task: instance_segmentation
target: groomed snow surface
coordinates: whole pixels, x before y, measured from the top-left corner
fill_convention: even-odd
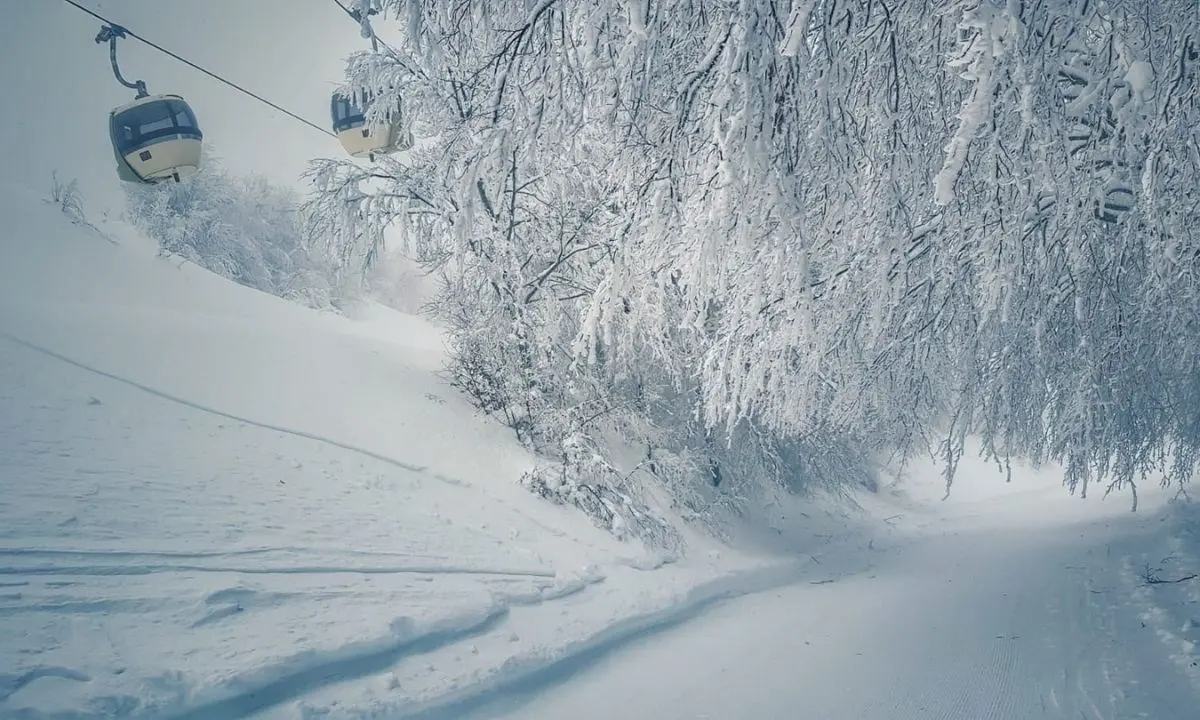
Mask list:
[[[731,547],[692,533],[687,557],[671,562],[599,531],[577,512],[538,500],[515,482],[534,461],[504,428],[480,415],[439,377],[443,339],[427,322],[369,305],[346,317],[311,312],[164,257],[126,227],[79,227],[27,190],[0,187],[0,705],[2,718],[413,718],[963,718],[1200,718],[1200,578],[1200,520],[1192,507],[1144,487],[1140,512],[1131,515],[1127,498],[1071,499],[1051,472],[1018,471],[1011,486],[982,463],[967,467],[946,503],[933,466],[912,467],[855,507],[830,500],[782,500],[749,524],[767,530],[734,532]]]

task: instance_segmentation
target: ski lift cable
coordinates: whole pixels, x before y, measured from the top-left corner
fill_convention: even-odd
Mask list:
[[[82,5],[74,0],[63,0],[68,4],[104,23],[111,26],[122,27],[127,35],[157,50],[266,105],[326,135],[336,137],[333,132],[314,123],[243,87],[218,75],[143,37],[128,29],[113,22]]]
[[[363,29],[364,33],[369,31],[373,51],[378,52],[379,45],[381,44],[373,30],[364,20],[362,10],[352,10],[341,2],[341,0],[333,0],[334,3]],[[375,10],[372,8],[366,12],[368,19],[370,15],[375,14]],[[384,43],[385,47],[395,55],[395,51]]]
[[[357,22],[361,22],[359,18],[355,13],[355,12],[342,3],[340,0],[332,0],[340,9]]]
[[[421,74],[407,62],[396,48],[379,39],[372,26],[370,38],[374,51],[378,53],[378,46],[382,46],[390,57],[402,67],[405,71],[415,75]],[[357,24],[362,24],[361,12],[350,8],[340,0],[331,0],[337,7]],[[376,12],[372,10],[367,14],[372,16]]]

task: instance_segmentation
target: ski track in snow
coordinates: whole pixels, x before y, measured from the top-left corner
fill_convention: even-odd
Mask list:
[[[389,708],[373,707],[368,714],[400,718],[454,718],[486,705],[499,695],[526,692],[555,684],[636,641],[687,623],[711,607],[734,598],[794,583],[812,570],[811,563],[802,561],[774,566],[715,580],[688,591],[683,597],[658,610],[621,619],[580,640],[550,652],[512,656],[484,680],[425,702],[408,699],[396,702]],[[318,662],[304,663],[294,672],[271,671],[275,677],[264,683],[248,682],[251,688],[225,699],[214,701],[169,717],[174,719],[241,718],[298,697],[310,695],[328,685],[377,674],[397,666],[400,661],[414,655],[425,654],[501,628],[512,612],[508,607],[499,607],[481,618],[453,623],[450,629],[432,631],[413,640],[326,655]],[[557,600],[583,590],[580,585],[552,597]]]
[[[833,720],[929,720],[1050,718],[1099,720],[1194,717],[1198,695],[1180,692],[1180,676],[1170,664],[1157,634],[1137,627],[1136,612],[1120,587],[1120,549],[1144,545],[1150,532],[1140,520],[1134,523],[1094,523],[1073,528],[1042,528],[1026,537],[964,531],[898,543],[870,570],[818,585],[789,584],[773,592],[758,592],[688,616],[687,625],[666,624],[659,633],[614,647],[606,647],[596,656],[548,667],[531,682],[515,682],[415,717],[436,720],[446,718],[603,719],[812,717]]]
[[[373,469],[359,461],[358,480],[347,484],[321,466],[345,464],[344,456],[313,457],[310,437],[250,423],[232,433],[207,417],[224,415],[153,392],[139,398],[76,375],[64,376],[27,356],[0,351],[0,375],[24,381],[2,393],[6,407],[28,407],[1,417],[0,470],[8,488],[0,502],[0,636],[20,660],[15,674],[0,676],[0,715],[54,716],[52,696],[80,693],[81,716],[182,717],[242,717],[312,691],[386,669],[405,656],[430,652],[496,628],[512,606],[530,606],[580,591],[603,576],[575,580],[540,562],[506,563],[498,559],[528,552],[500,549],[504,542],[477,528],[453,528],[422,492],[421,470],[385,461]],[[160,446],[151,428],[170,435],[181,422],[192,439],[209,438],[236,464],[237,475],[193,476],[216,469],[201,447],[179,456],[177,447],[145,468],[125,463],[120,445]],[[100,422],[61,443],[54,440],[71,396]],[[224,659],[217,678],[188,680],[186,658],[215,649]],[[263,518],[293,513],[326,523],[293,531],[263,524]],[[218,648],[259,635],[265,641],[261,649],[229,653]],[[285,470],[286,482],[257,483],[258,464]],[[156,617],[157,639],[139,648],[141,618]],[[298,638],[282,642],[255,628],[283,627]],[[392,497],[384,508],[352,501],[365,492],[367,499]],[[305,539],[311,543],[263,543],[262,538]],[[164,541],[179,548],[130,549]],[[132,457],[155,458],[157,453],[132,449]],[[178,405],[202,415],[176,417]],[[132,391],[145,392],[139,384],[117,380]],[[115,380],[72,362],[70,367]],[[388,466],[409,476],[388,477]],[[137,419],[120,432],[122,418]],[[450,486],[448,500],[464,491]],[[400,612],[379,617],[390,605]]]
[[[815,554],[806,558],[734,574],[694,587],[679,598],[655,610],[623,618],[589,635],[549,653],[513,657],[487,676],[453,692],[425,701],[406,700],[346,713],[348,717],[360,718],[381,716],[406,720],[437,720],[466,717],[481,710],[494,711],[496,706],[520,705],[524,698],[562,684],[638,643],[651,642],[654,637],[685,626],[714,608],[740,598],[803,582],[806,578],[826,573]],[[819,556],[832,555],[843,568],[866,562],[855,538],[839,547],[831,548]]]
[[[264,709],[277,706],[291,699],[311,693],[324,687],[381,672],[393,666],[405,656],[425,653],[494,630],[507,614],[506,608],[495,608],[478,617],[439,623],[438,627],[413,637],[405,637],[404,628],[400,628],[397,638],[346,646],[336,651],[319,653],[308,653],[272,668],[260,678],[244,677],[231,684],[239,690],[225,697],[201,703],[181,712],[165,715],[172,720],[205,720],[209,718],[226,718],[233,720],[246,717]]]
[[[60,678],[80,682],[88,682],[91,678],[84,674],[69,668],[46,666],[31,669],[20,675],[6,676],[0,673],[0,701],[5,700],[25,686],[41,678]]]
[[[260,428],[315,441],[374,459],[413,472],[424,473],[428,471],[427,467],[407,463],[375,452],[326,437],[303,431],[262,422],[219,410],[148,386],[133,380],[88,365],[51,350],[1,331],[0,337],[47,356],[89,372],[129,386],[171,402],[220,417]],[[438,479],[454,485],[470,485],[462,481],[433,474]]]

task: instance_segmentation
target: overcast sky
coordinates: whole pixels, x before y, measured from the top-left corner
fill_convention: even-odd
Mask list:
[[[0,0],[0,83],[7,94],[0,113],[0,157],[8,169],[5,179],[20,175],[22,185],[48,188],[52,169],[65,178],[79,178],[90,210],[119,207],[122,201],[108,138],[107,112],[134,97],[111,76],[107,47],[93,42],[101,24],[61,0]],[[366,45],[354,24],[329,0],[79,0],[82,4],[158,44],[325,127],[328,123],[329,92],[342,81],[345,57]],[[259,172],[279,182],[296,183],[309,158],[341,155],[337,142],[132,39],[119,41],[119,57],[125,78],[146,80],[151,93],[171,92],[185,96],[196,112],[207,141],[232,171]]]

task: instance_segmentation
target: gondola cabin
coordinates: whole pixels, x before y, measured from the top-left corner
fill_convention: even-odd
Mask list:
[[[384,123],[368,126],[365,115],[365,110],[370,104],[369,99],[362,108],[350,98],[339,93],[334,93],[331,102],[331,111],[333,131],[346,152],[353,157],[374,159],[375,154],[386,154],[410,149],[413,144],[413,137],[404,125],[402,112],[398,109]]]
[[[120,178],[126,182],[155,183],[171,179],[178,180],[195,172],[200,167],[203,135],[192,110],[185,100],[177,95],[166,94],[141,97],[128,104],[113,109],[110,114],[110,132]]]

